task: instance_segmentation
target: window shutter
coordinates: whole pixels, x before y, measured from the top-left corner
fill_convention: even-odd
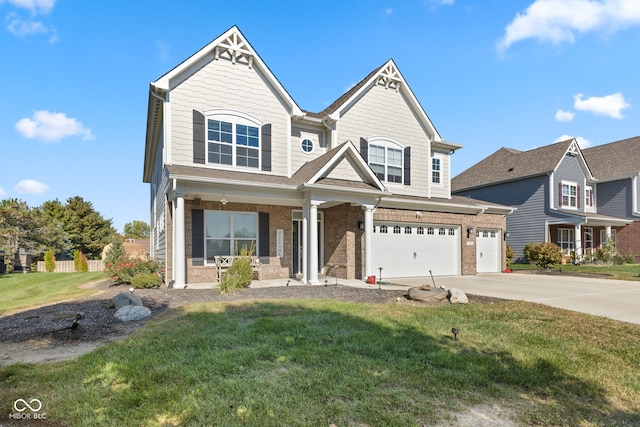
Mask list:
[[[258,257],[268,257],[269,255],[270,244],[269,237],[269,212],[258,212],[258,230],[259,234],[258,239],[258,244],[259,250]]]
[[[581,200],[580,191],[580,186],[577,186],[576,189],[576,199],[577,209],[580,209],[581,205],[580,200]]]
[[[367,164],[369,164],[368,155],[368,145],[369,147],[368,141],[364,138],[360,138],[360,153],[363,158]]]
[[[561,208],[563,206],[562,203],[563,199],[562,190],[562,183],[560,183],[558,184],[559,198],[559,203],[558,207]]]
[[[204,265],[204,211],[201,209],[192,209],[192,264],[195,266],[200,266]]]
[[[410,185],[411,183],[411,147],[406,147],[404,150],[404,185]]]
[[[205,118],[203,114],[197,110],[193,110],[193,163],[204,164],[206,160],[205,157]]]
[[[272,151],[271,126],[271,124],[264,124],[261,129],[261,139],[262,161],[262,171],[271,171],[272,169],[271,157]]]

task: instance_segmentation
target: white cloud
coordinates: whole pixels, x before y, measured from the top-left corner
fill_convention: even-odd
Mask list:
[[[640,25],[640,2],[636,0],[535,0],[522,14],[518,13],[514,20],[505,27],[505,33],[498,43],[498,49],[506,49],[516,42],[527,39],[532,38],[557,44],[564,42],[574,42],[576,33],[584,33],[594,31],[606,31],[615,32],[634,25]]]
[[[55,5],[56,0],[7,0],[7,2],[18,8],[25,9],[30,11],[34,14],[49,14]],[[2,1],[0,0],[0,4]]]
[[[561,109],[560,109],[556,112],[555,117],[556,121],[564,122],[568,122],[572,121],[575,115],[575,113],[569,111],[565,111]]]
[[[79,135],[85,140],[94,139],[90,129],[84,127],[82,123],[75,118],[69,118],[63,113],[55,113],[44,110],[34,112],[33,118],[24,118],[18,121],[15,125],[15,129],[26,138],[33,139],[38,139],[47,142],[56,142],[66,137]]]
[[[26,179],[19,182],[14,188],[15,191],[22,194],[27,194],[38,195],[43,193],[48,190],[49,187],[45,184],[31,179]]]
[[[581,149],[584,149],[592,145],[592,142],[583,137],[576,137],[564,134],[556,139],[554,143],[568,140],[574,138],[575,138],[577,142]]]
[[[630,107],[631,105],[625,101],[625,99],[622,93],[618,92],[611,95],[600,97],[590,97],[583,100],[584,94],[578,94],[574,96],[574,108],[578,110],[589,111],[597,115],[601,115],[608,116],[612,118],[621,119],[624,117],[621,113],[622,110]]]
[[[15,14],[9,14],[6,21],[7,23],[7,28],[10,32],[19,37],[22,37],[30,35],[47,33],[48,31],[46,27],[39,21],[27,21],[17,18]]]

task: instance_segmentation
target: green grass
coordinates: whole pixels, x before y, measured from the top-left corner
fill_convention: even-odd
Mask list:
[[[586,273],[600,275],[606,275],[606,278],[621,280],[631,280],[640,281],[640,264],[608,265],[589,264],[577,265],[566,264],[556,266],[551,270],[556,270],[566,272]],[[508,267],[515,271],[522,270],[535,270],[539,268],[532,264],[512,264]]]
[[[0,418],[13,411],[10,405],[18,398],[40,398],[48,420],[56,425],[82,426],[329,426],[423,426],[449,419],[467,406],[503,402],[522,425],[625,426],[640,425],[640,377],[636,375],[640,360],[640,326],[522,302],[505,302],[434,307],[358,304],[329,301],[263,301],[259,302],[193,304],[174,311],[144,326],[123,340],[109,344],[74,361],[0,368]],[[460,339],[454,342],[450,332],[452,325],[461,329]]]
[[[0,315],[30,307],[58,302],[90,295],[95,292],[94,290],[77,288],[81,284],[104,278],[104,273],[100,272],[90,273],[46,273],[10,274],[0,275]]]

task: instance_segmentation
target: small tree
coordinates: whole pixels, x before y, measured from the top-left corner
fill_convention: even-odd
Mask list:
[[[48,272],[55,272],[56,262],[55,256],[54,251],[50,249],[45,252],[44,262],[45,260],[45,270]]]
[[[515,255],[515,253],[513,249],[509,246],[506,246],[506,251],[505,255],[506,261],[507,266],[509,266],[511,263]]]
[[[86,256],[79,250],[75,250],[74,253],[74,268],[76,272],[87,272],[88,270],[88,262]]]
[[[557,264],[561,263],[562,259],[562,250],[559,246],[552,243],[530,243],[525,246],[524,251],[526,258],[540,268],[544,268],[545,269],[550,268]]]
[[[255,243],[253,243],[249,249],[246,245],[243,245],[239,252],[236,247],[236,257],[232,265],[228,268],[219,284],[219,288],[222,293],[227,293],[244,287],[250,285],[253,278],[252,257],[255,251]]]

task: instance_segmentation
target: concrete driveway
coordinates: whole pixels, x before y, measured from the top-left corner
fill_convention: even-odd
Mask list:
[[[472,276],[444,277],[435,277],[435,285],[450,288],[459,288],[466,293],[515,300],[527,301],[594,315],[600,316],[631,323],[640,324],[640,282],[566,276],[557,276],[515,273],[509,274],[497,273]],[[421,278],[420,283],[431,283],[431,278],[427,280]]]

